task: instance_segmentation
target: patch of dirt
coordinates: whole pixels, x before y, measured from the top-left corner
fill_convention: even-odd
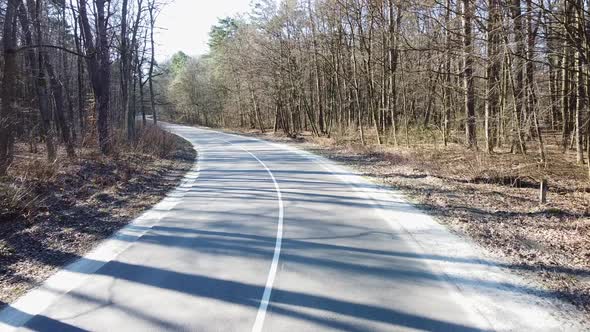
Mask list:
[[[151,133],[139,138],[140,143],[135,146],[120,146],[115,154],[107,157],[97,154],[95,148],[81,148],[75,160],[70,160],[61,155],[55,164],[48,165],[43,153],[30,153],[27,146],[17,145],[16,159],[7,177],[0,179],[0,305],[11,302],[27,290],[39,284],[60,267],[76,259],[163,198],[166,193],[178,185],[182,177],[192,166],[195,159],[195,152],[189,142],[170,134],[151,129]],[[166,145],[166,153],[157,152],[151,139]]]
[[[413,203],[448,226],[454,232],[472,239],[482,245],[499,266],[538,281],[553,294],[574,304],[590,315],[590,192],[586,166],[576,165],[573,154],[562,154],[556,146],[548,146],[546,167],[538,161],[534,151],[525,156],[499,149],[493,156],[482,152],[468,150],[456,144],[447,147],[423,146],[410,148],[379,146],[362,146],[342,142],[337,139],[317,138],[306,135],[295,140],[279,135],[240,131],[247,134],[278,142],[289,143],[351,166],[370,179],[388,185],[405,193]],[[546,204],[539,204],[539,182],[545,178],[549,184]]]

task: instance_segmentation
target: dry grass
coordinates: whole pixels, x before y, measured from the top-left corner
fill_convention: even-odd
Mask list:
[[[56,162],[48,163],[42,150],[32,154],[24,144],[18,144],[16,157],[7,177],[0,179],[0,304],[9,302],[25,291],[43,280],[56,269],[79,256],[99,241],[109,236],[145,209],[156,203],[171,189],[176,186],[183,174],[192,166],[195,155],[189,143],[158,128],[149,127],[139,132],[136,144],[127,144],[115,139],[115,152],[107,157],[96,152],[96,148],[90,143],[78,150],[75,160],[69,160],[61,150]]]

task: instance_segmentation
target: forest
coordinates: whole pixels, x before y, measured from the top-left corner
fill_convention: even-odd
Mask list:
[[[590,26],[588,18],[588,3],[580,0],[434,0],[430,1],[306,0],[277,1],[258,1],[249,13],[221,19],[211,30],[208,55],[192,57],[180,52],[162,66],[164,73],[158,80],[162,109],[174,119],[207,126],[255,128],[261,131],[281,131],[292,138],[306,131],[317,137],[346,137],[359,144],[404,146],[456,144],[487,153],[502,152],[535,156],[540,165],[546,165],[548,153],[572,155],[578,165],[584,165],[590,151],[590,110],[588,100],[590,78],[588,65]]]
[[[157,123],[159,109],[171,119],[202,125],[280,131],[292,138],[306,131],[317,137],[347,137],[361,144],[383,144],[396,146],[457,144],[489,153],[496,151],[535,155],[541,165],[547,163],[547,153],[573,154],[578,165],[584,165],[590,154],[590,93],[588,4],[580,0],[399,1],[317,0],[257,1],[249,13],[220,19],[210,32],[210,53],[193,57],[180,52],[164,63],[156,64],[154,33],[157,15],[164,4],[153,0],[88,1],[56,0],[7,0],[2,2],[2,105],[0,116],[0,174],[5,174],[13,159],[15,142],[27,142],[33,149],[42,142],[48,161],[55,160],[60,145],[73,157],[77,146],[92,142],[105,155],[120,136],[133,142],[137,115],[153,114],[153,121]]]
[[[155,0],[123,0],[119,1],[95,0],[89,2],[85,0],[6,0],[1,2],[2,14],[2,79],[0,119],[0,176],[5,175],[14,158],[16,142],[27,142],[33,150],[37,150],[37,144],[42,142],[48,162],[53,162],[57,158],[59,147],[63,146],[69,158],[75,156],[77,147],[92,143],[104,154],[111,152],[117,133],[126,132],[125,139],[132,141],[136,131],[136,115],[142,114],[144,123],[146,111],[154,115],[153,122],[157,121],[154,103],[153,82],[155,63],[154,31],[157,16],[162,4]]]

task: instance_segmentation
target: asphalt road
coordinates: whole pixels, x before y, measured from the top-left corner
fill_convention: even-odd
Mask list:
[[[108,331],[180,330],[195,331],[387,331],[410,330],[445,331],[507,330],[580,330],[571,308],[553,300],[554,295],[528,281],[499,269],[468,241],[452,234],[429,217],[406,202],[401,195],[382,189],[345,168],[326,160],[287,146],[203,129],[169,125],[168,129],[190,140],[199,151],[199,160],[182,185],[164,201],[94,251],[68,267],[0,313],[0,330],[67,331],[93,330]]]

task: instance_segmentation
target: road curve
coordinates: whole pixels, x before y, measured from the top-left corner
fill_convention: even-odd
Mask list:
[[[553,299],[555,295],[497,267],[483,256],[473,244],[456,236],[408,203],[398,193],[390,192],[327,160],[285,145],[198,128],[165,124],[167,129],[189,140],[199,152],[198,160],[181,185],[163,201],[90,253],[56,274],[43,284],[0,312],[0,330],[60,331],[169,330],[204,331],[400,331],[579,330],[578,313],[570,307]]]

